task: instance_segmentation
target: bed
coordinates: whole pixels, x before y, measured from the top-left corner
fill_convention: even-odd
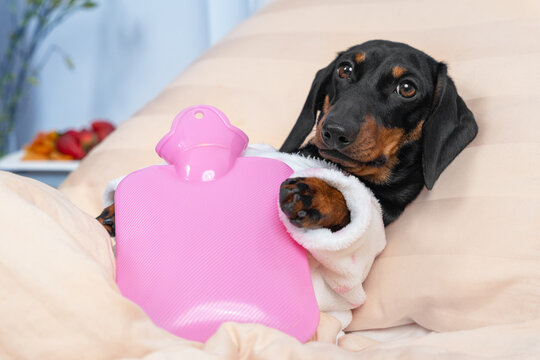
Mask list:
[[[155,99],[143,107],[89,154],[57,191],[41,183],[0,171],[0,358],[17,359],[427,359],[540,358],[540,123],[536,105],[540,102],[540,4],[536,1],[459,0],[446,3],[431,1],[276,0],[242,23],[174,80]],[[111,241],[104,229],[93,219],[102,209],[101,195],[108,181],[142,167],[160,162],[153,147],[168,130],[175,114],[193,104],[210,104],[219,108],[254,141],[279,147],[299,114],[315,72],[330,62],[338,51],[368,40],[377,38],[406,42],[447,63],[461,95],[475,115],[480,129],[477,137],[443,173],[432,191],[425,190],[387,230],[388,246],[377,259],[365,283],[367,302],[356,310],[345,335],[336,340],[340,322],[323,313],[315,338],[305,344],[273,329],[253,324],[226,323],[204,344],[178,338],[155,326],[139,307],[121,296],[114,281],[115,265]]]

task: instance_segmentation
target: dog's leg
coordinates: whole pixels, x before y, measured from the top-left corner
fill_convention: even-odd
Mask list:
[[[110,236],[114,237],[115,235],[115,208],[114,203],[103,210],[102,212],[96,219],[103,225],[110,235]]]
[[[321,228],[327,228],[334,232],[339,230],[350,223],[350,213],[348,209],[344,198],[340,191],[332,187],[322,180],[311,177],[303,178],[289,178],[280,186],[280,207],[287,216],[292,224],[299,227],[312,229]]]

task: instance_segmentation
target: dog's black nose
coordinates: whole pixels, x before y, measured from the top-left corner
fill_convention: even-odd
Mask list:
[[[333,149],[341,149],[351,144],[354,138],[352,134],[344,127],[338,124],[325,122],[322,127],[322,137],[325,144],[329,147]]]

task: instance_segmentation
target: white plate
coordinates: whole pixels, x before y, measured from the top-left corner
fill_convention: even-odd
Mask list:
[[[75,160],[67,160],[63,161],[57,160],[36,160],[30,161],[22,160],[24,154],[23,150],[22,150],[8,154],[0,159],[0,170],[9,171],[22,171],[45,172],[69,172],[75,170],[79,165],[81,161]]]

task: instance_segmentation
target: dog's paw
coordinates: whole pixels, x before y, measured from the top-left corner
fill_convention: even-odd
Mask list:
[[[328,228],[332,231],[336,231],[347,225],[350,221],[350,213],[348,209],[344,198],[340,191],[332,187],[322,180],[311,177],[303,178],[289,178],[281,184],[279,198],[281,209],[287,216],[292,224],[298,227],[311,229],[322,228]]]
[[[100,215],[96,218],[105,228],[108,232],[111,237],[115,237],[115,208],[114,204],[113,204],[108,207],[104,209]]]

